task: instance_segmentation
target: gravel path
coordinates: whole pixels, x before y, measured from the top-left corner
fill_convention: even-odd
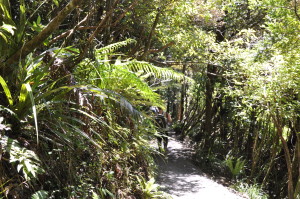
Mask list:
[[[167,158],[157,158],[157,162],[159,167],[159,174],[157,178],[157,182],[160,186],[162,191],[164,191],[169,194],[175,199],[239,199],[244,198],[238,195],[228,188],[210,179],[193,164],[190,159],[190,154],[192,153],[192,149],[186,147],[178,141],[173,138],[171,138],[168,145]]]

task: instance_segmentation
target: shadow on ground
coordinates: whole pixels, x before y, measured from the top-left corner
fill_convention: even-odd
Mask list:
[[[159,173],[156,179],[162,190],[169,194],[174,198],[183,198],[190,199],[207,198],[212,199],[216,198],[229,199],[235,199],[242,198],[234,193],[230,190],[222,185],[215,182],[210,179],[198,168],[193,164],[190,157],[194,154],[192,149],[186,147],[178,141],[173,137],[169,141],[168,149],[166,153],[166,157],[158,156],[156,157],[156,161],[158,165]]]

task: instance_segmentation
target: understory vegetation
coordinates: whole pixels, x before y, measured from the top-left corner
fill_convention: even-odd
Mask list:
[[[150,106],[161,106],[172,115],[174,131],[183,139],[189,138],[196,150],[195,160],[201,167],[230,179],[238,191],[247,193],[251,198],[300,198],[300,59],[299,55],[300,3],[296,0],[235,0],[193,0],[189,1],[181,0],[86,0],[39,0],[35,1],[19,0],[0,0],[0,198],[168,198],[155,183],[156,166],[153,156],[159,152],[149,144],[157,132],[148,111]]]

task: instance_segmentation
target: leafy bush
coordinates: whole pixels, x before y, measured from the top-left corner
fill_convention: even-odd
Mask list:
[[[229,155],[225,161],[225,164],[230,171],[233,177],[236,178],[241,174],[244,172],[245,162],[246,161],[241,159],[243,158],[237,158],[230,156]]]
[[[267,194],[265,193],[264,192],[261,187],[257,184],[250,185],[242,182],[240,182],[233,186],[233,188],[239,192],[247,194],[247,196],[251,199],[267,199],[269,198]]]

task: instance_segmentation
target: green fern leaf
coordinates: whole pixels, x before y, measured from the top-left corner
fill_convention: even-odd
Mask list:
[[[127,46],[129,44],[135,43],[136,41],[132,39],[127,39],[127,40],[115,43],[96,50],[96,54],[98,57],[99,58],[103,57],[105,54],[106,56],[112,53],[113,52],[114,52],[122,47]]]

